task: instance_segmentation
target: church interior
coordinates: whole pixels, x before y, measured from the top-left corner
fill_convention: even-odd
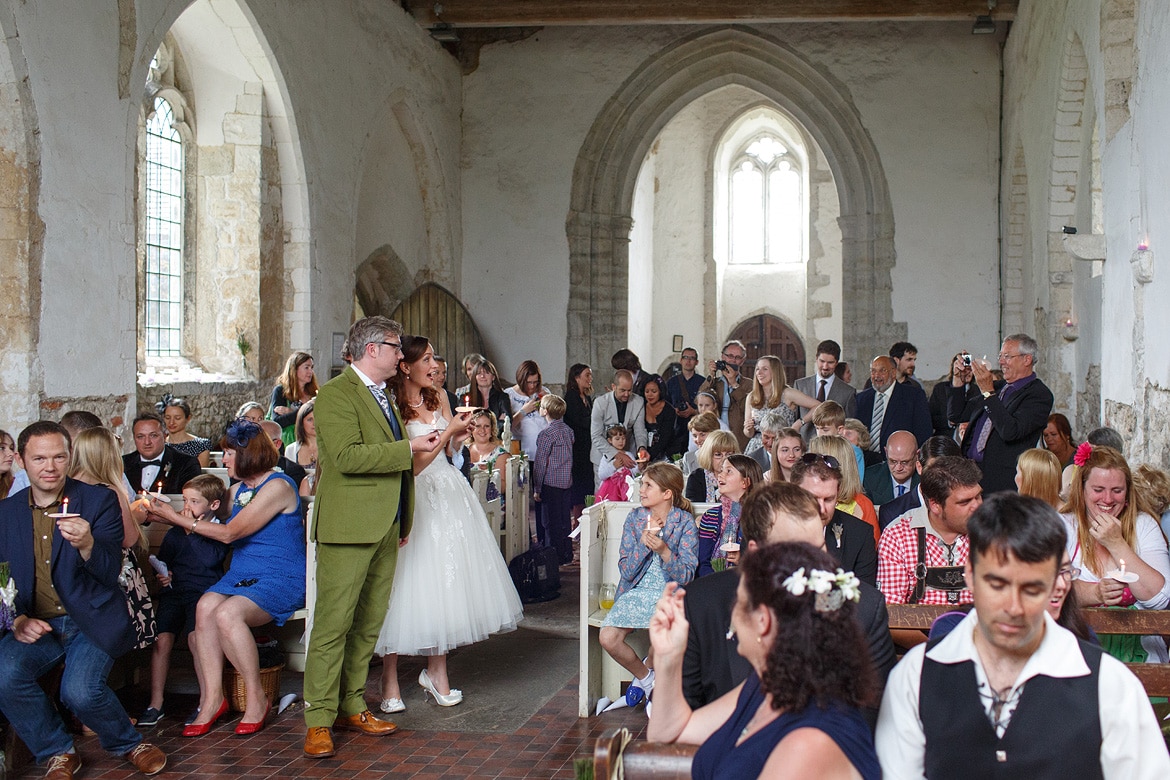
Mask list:
[[[2,0],[0,65],[0,427],[12,432],[75,408],[94,411],[128,440],[128,421],[168,393],[190,400],[198,435],[215,434],[243,401],[266,399],[290,351],[307,350],[323,380],[341,369],[340,343],[355,316],[382,313],[431,338],[456,375],[463,353],[482,352],[508,377],[523,360],[535,360],[554,389],[574,362],[594,366],[599,393],[609,387],[611,354],[629,346],[653,372],[678,359],[683,344],[713,359],[726,339],[746,333],[792,348],[798,375],[811,372],[819,340],[838,340],[860,386],[869,360],[903,339],[916,344],[920,379],[945,377],[955,352],[994,357],[1004,336],[1024,332],[1040,342],[1038,371],[1079,434],[1104,424],[1122,433],[1130,459],[1170,468],[1170,310],[1156,304],[1170,295],[1160,220],[1170,215],[1170,78],[1170,5],[1159,0],[238,0]]]
[[[846,360],[861,366],[903,338],[919,347],[918,377],[933,381],[960,349],[993,356],[1003,334],[1030,332],[1042,346],[1038,370],[1078,432],[1106,423],[1124,433],[1133,456],[1166,465],[1167,360],[1156,215],[1167,213],[1161,96],[1170,10],[1141,0],[802,1],[735,3],[310,0],[119,0],[115,3],[3,3],[0,83],[4,357],[0,365],[0,406],[5,428],[84,407],[119,425],[166,393],[196,398],[192,431],[219,425],[241,401],[265,396],[289,351],[307,348],[324,376],[341,365],[338,340],[357,312],[397,315],[455,357],[482,350],[507,378],[523,359],[534,359],[554,386],[575,361],[605,369],[614,350],[629,345],[653,371],[678,358],[678,339],[710,358],[730,335],[765,319],[801,350],[808,369],[818,340],[839,340]],[[735,211],[740,167],[766,165],[746,150],[763,137],[776,198]],[[744,237],[743,213],[766,229]],[[147,162],[148,137],[167,147]],[[147,209],[156,184],[170,194]]]

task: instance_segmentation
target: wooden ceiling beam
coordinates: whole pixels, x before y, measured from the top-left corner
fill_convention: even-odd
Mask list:
[[[757,23],[774,22],[850,22],[891,20],[912,21],[974,20],[975,16],[988,14],[988,0],[400,0],[404,8],[423,26],[446,24],[455,27],[503,27],[595,25]],[[995,20],[1013,20],[1020,0],[999,0],[991,14]]]

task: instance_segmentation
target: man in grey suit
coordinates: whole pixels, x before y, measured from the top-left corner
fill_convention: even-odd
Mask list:
[[[793,385],[796,389],[820,401],[833,400],[840,404],[845,410],[847,418],[856,417],[856,389],[836,376],[835,370],[840,358],[841,346],[833,340],[826,340],[817,345],[816,370],[814,375],[797,379]],[[815,427],[809,422],[805,422],[801,432],[806,441],[815,435]],[[807,418],[809,411],[798,406],[797,413],[798,419]]]
[[[617,466],[633,467],[635,462],[626,455],[617,451],[606,439],[606,432],[612,425],[621,424],[631,431],[633,439],[627,444],[636,451],[640,447],[648,446],[648,438],[645,423],[645,403],[642,397],[633,393],[634,378],[630,370],[620,369],[615,373],[611,391],[595,399],[591,415],[591,450],[590,457],[596,477],[598,466],[604,457],[613,457]]]

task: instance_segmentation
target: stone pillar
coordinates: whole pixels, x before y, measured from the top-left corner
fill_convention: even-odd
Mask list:
[[[627,215],[570,212],[567,225],[570,248],[570,292],[568,310],[567,363],[585,362],[598,372],[606,385],[612,354],[627,345],[627,302],[629,241],[632,219]],[[574,295],[571,290],[589,289],[589,296]]]

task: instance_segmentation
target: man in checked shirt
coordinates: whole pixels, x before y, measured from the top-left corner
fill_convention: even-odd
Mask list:
[[[539,433],[537,440],[537,450],[534,465],[534,500],[541,505],[538,536],[542,544],[556,548],[561,565],[573,562],[572,542],[568,537],[570,530],[572,502],[571,496],[574,432],[562,419],[566,410],[566,403],[560,396],[549,394],[541,399],[540,414],[549,420],[549,426]]]
[[[965,586],[962,573],[968,559],[967,521],[982,503],[981,471],[973,461],[957,456],[943,456],[935,460],[922,472],[920,487],[927,506],[917,508],[891,523],[882,534],[878,547],[877,583],[887,603],[970,604],[973,597]],[[927,636],[917,631],[892,631],[895,644],[908,648],[925,641]]]

